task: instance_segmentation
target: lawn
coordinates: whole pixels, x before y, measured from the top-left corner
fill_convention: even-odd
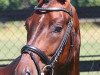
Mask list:
[[[82,43],[81,48],[80,56],[94,56],[92,55],[98,56],[99,55],[100,56],[100,26],[96,24],[92,23],[83,23],[83,25],[82,23],[80,27],[81,29],[81,45]],[[90,58],[85,57],[87,58],[80,58],[80,60],[96,60],[100,59],[100,57],[88,57]]]
[[[89,61],[96,60],[100,60],[100,24],[90,23],[81,23],[80,27],[81,31],[81,47],[80,56],[80,61]],[[87,72],[80,72],[80,75],[100,75],[100,71],[91,71],[91,70]],[[92,65],[96,62],[93,61],[91,67],[91,68],[95,65]],[[88,56],[86,57],[81,57],[82,56]]]
[[[2,60],[9,59],[14,59],[18,56],[20,55],[21,48],[26,42],[26,31],[24,27],[24,21],[17,22],[16,20],[16,22],[12,22],[0,23],[0,60],[4,59]],[[9,62],[10,64],[11,60],[10,62],[8,61],[0,61],[0,64],[5,64]]]

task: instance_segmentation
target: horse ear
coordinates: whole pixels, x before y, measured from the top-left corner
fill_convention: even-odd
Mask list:
[[[38,1],[38,5],[41,6],[45,3],[48,3],[50,1],[48,0],[36,0]]]
[[[67,2],[70,3],[72,1],[70,0],[57,0],[58,2],[63,3]]]
[[[43,0],[37,0],[39,5],[43,3]]]

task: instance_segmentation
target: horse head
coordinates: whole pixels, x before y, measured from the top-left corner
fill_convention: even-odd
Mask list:
[[[45,2],[45,0],[38,0],[39,4],[38,6],[34,8],[34,12],[32,16],[27,19],[25,25],[27,32],[27,43],[22,49],[22,56],[20,61],[15,71],[15,75],[44,75],[55,74],[59,75],[59,73],[62,74],[59,71],[59,69],[67,63],[70,62],[74,55],[76,55],[75,53],[74,46],[77,42],[78,40],[78,51],[77,49],[76,53],[79,53],[79,49],[80,43],[78,39],[80,39],[78,35],[76,34],[77,32],[79,36],[79,30],[77,14],[75,13],[73,13],[74,9],[70,2],[70,0],[50,0],[49,2]],[[74,17],[77,20],[73,20]],[[63,72],[62,70],[61,72]]]

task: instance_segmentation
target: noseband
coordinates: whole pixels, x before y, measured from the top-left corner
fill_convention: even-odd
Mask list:
[[[47,71],[51,71],[52,75],[54,74],[52,73],[53,71],[54,66],[57,61],[57,60],[62,52],[63,52],[65,46],[68,41],[68,39],[70,35],[72,28],[73,24],[72,23],[72,7],[70,11],[66,10],[68,9],[62,8],[42,8],[36,7],[35,6],[34,11],[38,11],[42,13],[46,13],[56,11],[62,11],[68,13],[71,17],[71,18],[66,29],[66,31],[62,40],[59,46],[56,51],[52,57],[52,58],[50,61],[49,58],[44,54],[46,53],[41,52],[43,51],[35,47],[30,45],[25,45],[21,50],[22,55],[24,53],[28,53],[33,61],[36,67],[38,74],[39,75],[44,75],[44,70],[47,69]],[[41,59],[46,66],[44,68],[43,72],[41,72],[40,68],[33,54],[33,53],[37,54]],[[71,44],[71,47],[73,47],[73,44]]]

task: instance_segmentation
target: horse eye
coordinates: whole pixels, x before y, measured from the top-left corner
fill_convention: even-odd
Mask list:
[[[62,31],[62,27],[57,26],[59,27],[55,27],[53,32],[57,33]]]

